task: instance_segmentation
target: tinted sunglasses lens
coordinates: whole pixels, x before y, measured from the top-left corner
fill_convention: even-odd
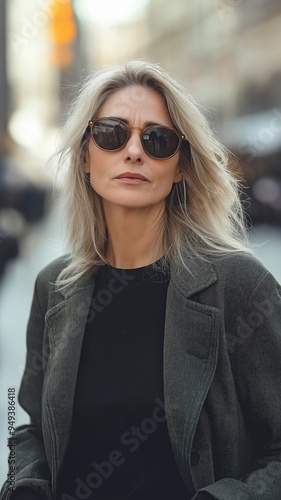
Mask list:
[[[177,134],[172,130],[167,128],[157,127],[151,127],[146,129],[143,135],[143,145],[148,153],[152,156],[156,158],[167,158],[173,155],[177,151],[179,144],[179,138]]]
[[[127,140],[128,136],[128,130],[125,124],[117,120],[111,119],[104,119],[96,121],[93,127],[92,132],[93,138],[96,145],[105,150],[116,150],[120,148],[124,145]]]

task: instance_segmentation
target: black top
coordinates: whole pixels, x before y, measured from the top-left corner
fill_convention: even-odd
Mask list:
[[[101,500],[124,500],[187,499],[187,491],[179,474],[172,451],[165,418],[163,388],[163,350],[166,295],[169,281],[169,269],[163,270],[164,260],[159,260],[156,264],[136,269],[124,270],[105,265],[98,272],[84,336],[76,387],[70,444],[60,477],[59,498],[83,498]]]

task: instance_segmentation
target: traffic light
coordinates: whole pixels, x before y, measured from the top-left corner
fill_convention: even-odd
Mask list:
[[[50,38],[53,44],[53,47],[51,57],[51,63],[60,67],[67,67],[71,62],[73,57],[72,48],[71,46],[75,39],[76,35],[76,25],[72,5],[70,0],[50,0],[49,5],[49,11],[54,14],[50,17],[49,30]]]

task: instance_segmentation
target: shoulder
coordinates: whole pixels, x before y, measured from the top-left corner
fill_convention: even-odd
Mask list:
[[[33,317],[39,311],[43,319],[46,312],[50,306],[50,300],[49,300],[51,296],[57,296],[56,291],[55,283],[60,273],[69,263],[70,255],[64,255],[51,262],[42,269],[38,274],[35,281],[32,301],[30,317]]]
[[[63,269],[69,264],[70,260],[70,254],[66,254],[54,260],[44,267],[39,273],[36,281],[38,286],[45,286],[50,284],[55,283],[57,278]]]
[[[171,262],[171,280],[174,286],[185,296],[191,296],[197,293],[202,292],[215,296],[222,297],[226,295],[234,297],[238,292],[245,297],[249,296],[260,281],[266,276],[270,276],[274,279],[265,267],[253,256],[249,253],[236,252],[236,253],[223,254],[214,256],[209,256],[205,258],[193,257],[189,255],[185,255],[183,262],[176,265]]]
[[[246,254],[235,254],[213,259],[212,264],[213,268],[217,276],[217,281],[220,291],[231,304],[239,304],[242,308],[242,303],[251,304],[254,299],[257,300],[259,297],[262,301],[266,295],[273,294],[280,294],[280,286],[274,277],[258,259],[253,256]]]
[[[212,259],[212,264],[214,268],[215,272],[220,279],[231,279],[235,282],[241,282],[246,281],[249,283],[255,283],[261,279],[269,272],[259,260],[255,257],[249,254],[243,253],[237,253],[220,256]]]

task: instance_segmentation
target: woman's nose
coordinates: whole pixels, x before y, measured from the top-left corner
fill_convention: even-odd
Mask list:
[[[142,164],[144,160],[143,155],[144,157],[144,152],[141,140],[139,131],[135,130],[131,132],[131,135],[125,147],[124,153],[126,162],[131,162],[135,163]]]

